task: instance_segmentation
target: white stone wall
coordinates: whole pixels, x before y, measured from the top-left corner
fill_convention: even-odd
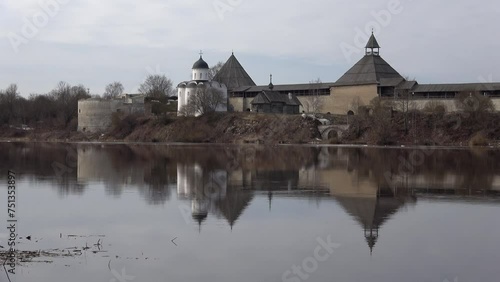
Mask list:
[[[144,103],[134,103],[128,104],[123,102],[123,100],[107,100],[89,99],[87,100],[82,100],[78,102],[78,131],[91,133],[102,132],[109,130],[112,124],[112,119],[113,113],[119,112],[126,115],[133,114],[144,114],[145,110]]]
[[[209,69],[193,69],[192,72],[192,80],[197,80],[208,81],[209,79]]]
[[[421,110],[425,108],[425,107],[429,102],[434,101],[444,104],[447,112],[452,112],[457,111],[457,110],[454,99],[416,99],[411,103],[414,103],[417,109]],[[495,107],[495,111],[500,111],[500,98],[493,98],[491,99]]]

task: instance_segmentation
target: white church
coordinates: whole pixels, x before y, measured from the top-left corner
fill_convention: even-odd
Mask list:
[[[198,91],[203,91],[206,93],[212,93],[209,91],[204,91],[211,88],[216,90],[223,94],[226,101],[227,101],[228,93],[227,86],[224,84],[216,81],[210,80],[209,73],[210,69],[208,64],[204,61],[202,57],[202,53],[200,53],[200,57],[198,61],[195,62],[192,68],[192,80],[188,81],[181,82],[177,87],[178,103],[178,112],[181,113],[181,109],[188,104],[190,96],[194,94]],[[227,102],[226,103],[219,105],[216,109],[217,112],[227,112]],[[197,112],[196,116],[200,115]]]

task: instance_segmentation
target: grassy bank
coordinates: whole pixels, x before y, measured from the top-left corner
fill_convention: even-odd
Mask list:
[[[147,117],[130,116],[113,121],[113,127],[108,132],[96,134],[85,134],[66,128],[36,128],[32,130],[25,130],[8,127],[1,128],[0,138],[4,140],[21,141],[51,141],[76,142],[80,141],[107,142],[182,142],[186,143],[287,144],[325,143],[332,144],[402,145],[474,146],[498,146],[500,138],[500,113],[485,113],[478,116],[464,113],[425,113],[416,111],[408,113],[393,113],[386,115],[355,116],[343,119],[337,117],[335,123],[348,121],[351,127],[339,138],[335,137],[327,141],[320,141],[321,137],[317,127],[318,123],[310,119],[305,119],[299,116],[245,113],[220,113],[208,114],[201,117],[177,117],[173,116]]]

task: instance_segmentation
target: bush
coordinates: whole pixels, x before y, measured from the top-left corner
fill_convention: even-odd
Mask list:
[[[129,115],[125,116],[122,118],[120,114],[115,113],[112,117],[112,125],[113,127],[112,134],[115,138],[119,139],[123,139],[127,136],[131,134],[135,128],[139,125],[138,116],[134,115]]]
[[[371,130],[371,141],[378,145],[390,145],[394,143],[394,130],[393,126],[392,121],[391,103],[383,103],[381,99],[376,98],[371,101],[371,107],[373,112],[370,120]]]
[[[67,127],[68,130],[73,131],[77,131],[78,125],[78,118],[72,118]]]
[[[162,115],[173,112],[177,112],[177,101],[173,101],[161,102],[161,100],[158,104],[158,102],[151,103],[151,110],[152,114],[157,115]]]
[[[166,114],[161,114],[163,115],[158,116],[156,120],[156,124],[159,125],[163,126],[171,124],[174,120],[173,118]]]
[[[424,111],[425,112],[433,114],[438,114],[436,115],[442,116],[446,113],[447,109],[445,104],[443,102],[437,101],[430,101],[425,104]]]
[[[481,132],[476,133],[469,141],[469,146],[473,147],[478,146],[489,146],[490,142],[489,138],[487,137],[485,133],[481,131]]]
[[[478,92],[460,92],[455,99],[455,104],[458,110],[462,111],[470,115],[473,120],[477,122],[483,121],[486,115],[486,113],[495,111],[495,107],[490,97],[485,96]]]

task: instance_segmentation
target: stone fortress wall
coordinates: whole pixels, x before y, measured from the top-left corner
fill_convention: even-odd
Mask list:
[[[108,100],[98,99],[94,99],[80,100],[78,103],[78,131],[82,132],[95,133],[106,131],[112,126],[112,120],[113,114],[117,113],[126,115],[135,114],[145,114],[144,97],[132,98],[130,96],[126,96],[119,99]]]
[[[378,96],[376,94],[376,85],[370,85],[363,87],[346,87],[332,88],[330,96],[318,96],[317,98],[322,106],[321,113],[328,113],[342,115],[346,115],[351,110],[356,114],[358,114],[353,102],[357,97],[361,101],[362,105],[369,105],[371,100]],[[429,102],[437,102],[442,103],[445,107],[447,112],[453,112],[457,110],[455,104],[455,99],[433,98],[418,98],[410,100],[411,106],[417,108],[415,109],[423,110]],[[233,107],[234,111],[239,112],[245,111],[251,107],[251,103],[254,98],[230,97],[229,102]],[[496,111],[500,111],[500,98],[492,97],[491,99],[495,107]],[[297,96],[302,105],[306,105],[309,96]],[[304,107],[301,107],[300,112],[305,111]]]

